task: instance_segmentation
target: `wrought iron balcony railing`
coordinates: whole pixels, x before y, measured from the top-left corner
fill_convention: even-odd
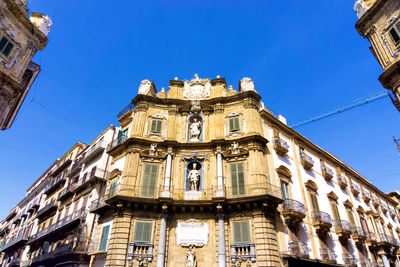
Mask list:
[[[312,218],[314,222],[320,222],[330,224],[332,225],[332,221],[331,217],[328,213],[320,211],[314,211],[316,212],[312,212]]]
[[[107,152],[111,151],[112,150],[119,145],[125,142],[128,138],[126,135],[123,135],[114,140],[109,144],[107,148]]]
[[[71,178],[78,173],[82,169],[83,165],[82,161],[80,160],[76,161],[72,164],[72,165],[67,175],[65,176],[71,177]]]
[[[250,259],[253,262],[257,261],[256,260],[255,245],[253,244],[235,244],[230,246],[231,250],[231,260],[233,263],[237,261],[238,260],[246,259]]]
[[[55,199],[52,199],[51,201],[47,203],[44,207],[41,208],[37,211],[36,216],[40,218],[41,217],[48,213],[49,212],[56,208],[56,203],[57,203]]]
[[[347,178],[342,174],[337,174],[337,180],[338,184],[342,190],[343,189],[346,188],[348,184]]]
[[[131,103],[127,105],[124,109],[119,112],[117,117],[119,118],[123,115],[130,110],[133,110],[134,106],[135,105]]]
[[[82,163],[87,164],[97,157],[102,154],[106,147],[106,145],[102,143],[105,143],[103,142],[98,142],[90,148],[88,150],[85,155],[84,160],[83,158]]]
[[[6,243],[0,248],[0,251],[3,251],[15,245],[20,242],[22,243],[27,241],[28,239],[28,233],[26,232],[27,228],[26,228],[19,232],[21,233],[15,236]]]
[[[69,164],[73,161],[70,159],[66,159],[66,158],[56,166],[53,170],[50,175],[53,177],[55,177],[62,172],[65,168],[69,166]]]
[[[365,189],[363,189],[362,192],[362,197],[364,200],[364,201],[368,203],[371,199],[371,194]]]
[[[46,194],[48,195],[55,190],[55,189],[66,181],[65,177],[65,173],[63,173],[58,176],[50,183],[45,187],[44,194]]]
[[[343,256],[344,265],[347,266],[357,266],[357,263],[358,261],[356,257],[350,254],[346,253]]]
[[[303,166],[306,170],[308,170],[312,169],[312,168],[314,164],[314,162],[311,156],[308,155],[304,152],[302,151],[301,150],[300,155],[301,162]]]
[[[358,184],[352,182],[350,186],[351,190],[351,192],[354,194],[352,195],[358,196],[360,192],[360,188]]]
[[[71,184],[73,189],[71,190],[75,191],[89,184],[90,182],[95,180],[95,179],[103,181],[106,181],[105,178],[107,174],[108,173],[104,170],[99,168],[94,167],[90,172],[86,173],[79,179],[77,183]]]
[[[285,141],[277,136],[274,136],[273,139],[273,146],[275,150],[278,155],[282,156],[286,155],[289,150],[289,146],[286,141]]]
[[[288,251],[283,253],[283,254],[287,254],[293,256],[300,257],[304,257],[308,258],[309,256],[310,250],[305,242],[300,244],[298,241],[294,240],[289,240],[288,243]]]
[[[321,258],[323,261],[332,262],[336,262],[336,255],[333,250],[326,248],[320,248],[320,252]]]
[[[364,242],[367,238],[368,233],[367,233],[360,227],[353,227],[352,230],[352,236],[355,242],[358,243]]]
[[[304,204],[298,201],[290,199],[285,199],[283,202],[283,210],[288,211],[294,211],[305,215],[305,208]]]
[[[336,232],[341,236],[345,236],[350,237],[352,230],[351,232],[351,228],[350,223],[344,220],[335,220],[334,223],[334,227]]]
[[[329,181],[333,178],[334,174],[333,170],[325,165],[326,164],[322,164],[321,167],[322,174],[325,179],[325,180]]]

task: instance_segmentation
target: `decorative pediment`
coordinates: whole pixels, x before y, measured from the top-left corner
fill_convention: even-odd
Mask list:
[[[115,169],[111,171],[108,175],[108,179],[110,180],[120,176],[122,173],[123,172],[118,169]]]
[[[356,212],[363,213],[361,214],[367,213],[363,208],[363,207],[359,205],[356,210],[358,211]]]
[[[332,200],[337,201],[338,200],[338,196],[332,191],[331,192],[327,194],[327,197]]]
[[[288,168],[282,165],[277,168],[276,167],[276,171],[278,174],[279,175],[283,176],[287,178],[291,178],[292,176],[292,174]]]
[[[342,203],[347,207],[352,208],[353,208],[353,204],[347,199],[347,200]]]
[[[319,190],[318,189],[318,187],[315,182],[314,182],[310,180],[307,180],[309,181],[305,182],[305,186],[309,189],[315,191]]]

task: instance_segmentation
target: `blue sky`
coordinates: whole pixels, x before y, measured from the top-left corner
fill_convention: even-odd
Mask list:
[[[78,141],[89,142],[108,125],[117,123],[116,115],[135,96],[139,82],[146,78],[155,82],[158,91],[176,76],[183,80],[192,78],[195,72],[201,77],[223,77],[236,89],[241,78],[247,76],[253,79],[265,105],[277,113],[283,114],[291,124],[351,103],[357,99],[378,93],[383,89],[377,79],[382,70],[369,50],[369,42],[358,35],[354,27],[357,18],[353,9],[353,1],[346,0],[272,1],[164,1],[124,1],[86,0],[52,1],[36,0],[29,3],[30,10],[47,14],[53,19],[48,46],[37,54],[34,61],[41,65],[42,70],[26,99],[11,129],[0,133],[2,182],[3,192],[0,196],[0,218],[4,218],[15,204],[24,197],[25,191],[46,168]],[[323,148],[329,151],[363,174],[385,192],[400,189],[400,158],[392,139],[393,135],[400,137],[400,115],[387,98],[337,116],[298,128],[299,132]]]

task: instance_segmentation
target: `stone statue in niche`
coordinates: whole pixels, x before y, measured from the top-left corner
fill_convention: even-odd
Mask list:
[[[234,154],[238,154],[239,152],[239,143],[237,142],[233,142],[231,145],[233,155]]]
[[[157,151],[157,143],[152,143],[150,146],[149,154],[152,156],[156,155]]]
[[[195,252],[193,249],[193,245],[192,247],[191,245],[186,253],[186,267],[196,267],[197,265],[196,257]]]
[[[189,141],[196,142],[196,141],[200,141],[199,138],[201,133],[202,127],[202,122],[200,117],[194,117],[190,124],[189,129]]]
[[[200,174],[200,170],[201,166],[198,170],[197,167],[197,162],[193,163],[192,168],[189,172],[188,176],[188,180],[190,184],[190,190],[196,190],[196,192],[199,188]]]

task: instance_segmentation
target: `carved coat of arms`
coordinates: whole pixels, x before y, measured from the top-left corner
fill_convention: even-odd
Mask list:
[[[190,81],[185,81],[184,86],[184,90],[183,95],[184,97],[192,100],[196,100],[203,99],[209,96],[210,96],[210,94],[211,84],[209,79],[200,79],[196,73],[194,76],[195,78]]]

